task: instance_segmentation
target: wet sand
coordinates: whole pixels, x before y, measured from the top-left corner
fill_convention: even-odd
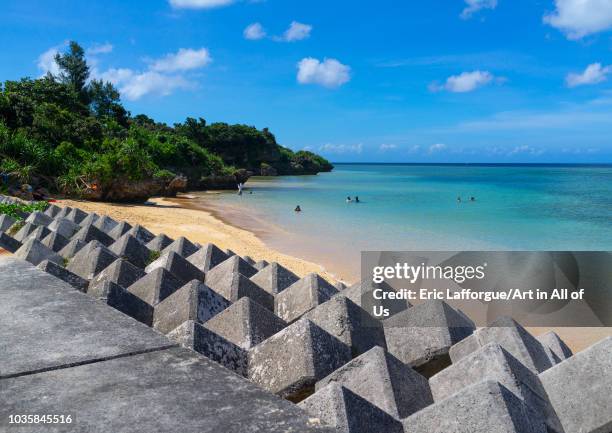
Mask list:
[[[118,220],[124,220],[132,224],[140,224],[156,234],[163,233],[173,238],[184,236],[195,242],[204,243],[213,243],[223,249],[230,249],[242,256],[248,255],[255,260],[264,260],[281,264],[300,276],[313,272],[321,275],[330,281],[342,280],[347,283],[352,283],[359,279],[359,275],[344,275],[337,279],[338,273],[332,274],[319,264],[280,252],[270,246],[266,239],[289,239],[292,235],[263,221],[253,221],[254,216],[244,214],[240,209],[220,204],[217,200],[203,200],[200,194],[195,201],[193,196],[186,195],[175,199],[154,198],[149,204],[136,205],[132,204],[117,204],[67,200],[62,200],[55,204],[62,206],[78,207],[86,211],[108,215]],[[558,333],[573,351],[577,352],[608,336],[612,336],[612,328],[527,328],[536,336],[552,330]]]

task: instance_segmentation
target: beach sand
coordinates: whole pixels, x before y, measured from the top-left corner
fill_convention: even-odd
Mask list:
[[[172,238],[183,236],[194,242],[202,244],[212,243],[223,249],[229,249],[242,256],[249,256],[256,261],[262,260],[279,263],[301,277],[311,273],[317,273],[332,282],[337,280],[321,266],[307,261],[278,252],[270,248],[252,232],[230,225],[209,211],[192,208],[189,198],[166,199],[162,198],[155,198],[150,200],[151,205],[100,203],[96,202],[65,200],[58,201],[55,205],[77,207],[83,210],[109,216],[117,220],[124,220],[133,225],[138,223],[155,234],[163,233]]]
[[[109,216],[118,220],[124,220],[133,225],[140,224],[156,234],[164,233],[173,238],[183,236],[199,244],[212,243],[223,249],[230,249],[242,256],[248,255],[255,260],[264,260],[281,264],[301,277],[309,273],[317,273],[331,282],[338,280],[320,265],[276,251],[268,246],[254,233],[231,225],[218,216],[223,213],[217,203],[209,209],[202,209],[202,200],[199,200],[197,209],[190,197],[186,195],[175,199],[154,198],[150,200],[150,204],[119,204],[66,200],[58,201],[57,205],[77,207],[87,211]],[[612,328],[527,328],[531,333],[537,336],[552,330],[556,332],[575,353],[584,349],[604,338],[612,335]],[[345,282],[349,284],[355,281],[359,276],[347,278]]]

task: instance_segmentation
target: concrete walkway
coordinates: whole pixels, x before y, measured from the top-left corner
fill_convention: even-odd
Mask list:
[[[298,407],[267,392],[195,352],[177,347],[164,336],[114,309],[75,290],[67,284],[23,261],[2,254],[0,258],[0,402],[0,432],[12,428],[8,424],[10,415],[72,415],[72,424],[50,426],[42,424],[16,427],[20,432],[55,431],[102,432],[331,432],[312,425],[313,421]]]

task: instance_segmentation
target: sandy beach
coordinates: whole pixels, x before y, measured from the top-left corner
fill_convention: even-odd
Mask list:
[[[133,225],[139,224],[156,234],[163,233],[172,238],[183,236],[201,244],[212,243],[223,249],[229,249],[242,256],[248,256],[257,261],[262,260],[279,263],[300,276],[304,276],[310,273],[318,273],[330,281],[337,280],[320,265],[281,253],[270,248],[252,232],[231,225],[217,217],[210,211],[193,209],[188,197],[173,199],[155,198],[150,200],[151,205],[101,203],[84,201],[64,200],[58,201],[57,205],[64,206],[77,207],[86,211],[106,215],[118,220],[124,220]]]
[[[259,238],[256,233],[234,226],[218,217],[222,212],[217,203],[209,209],[202,209],[200,200],[196,209],[189,195],[173,199],[157,198],[151,199],[150,204],[122,204],[67,200],[58,201],[57,205],[77,207],[89,212],[108,215],[118,220],[124,220],[133,225],[140,224],[156,234],[163,233],[173,238],[184,236],[197,243],[213,243],[223,249],[230,249],[241,256],[249,256],[255,260],[264,260],[281,264],[300,276],[315,272],[332,282],[338,280],[335,276],[326,271],[321,265],[276,251]],[[612,328],[527,328],[531,333],[537,336],[552,330],[559,334],[573,351],[577,352],[608,336],[612,336]],[[357,277],[345,278],[344,282],[348,284],[356,281]]]

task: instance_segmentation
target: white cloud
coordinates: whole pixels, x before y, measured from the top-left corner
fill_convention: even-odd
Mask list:
[[[432,145],[431,145],[428,150],[428,153],[431,154],[445,151],[447,149],[447,145],[442,143],[437,143]]]
[[[586,68],[582,73],[571,73],[566,76],[566,84],[569,88],[584,85],[591,85],[600,83],[607,80],[607,74],[612,73],[612,66],[603,67],[600,63],[593,63]]]
[[[470,72],[464,72],[460,74],[449,77],[443,85],[439,85],[438,83],[432,83],[429,87],[431,91],[440,91],[444,90],[456,93],[464,93],[473,91],[492,82],[495,77],[490,72],[477,70]]]
[[[466,6],[463,10],[460,16],[463,19],[469,19],[475,13],[483,9],[495,9],[497,5],[497,0],[465,0]]]
[[[186,72],[206,66],[211,62],[209,51],[203,48],[198,50],[190,49],[181,49],[176,53],[169,54],[151,63],[146,71],[138,71],[127,68],[113,68],[95,75],[101,79],[115,84],[123,97],[129,100],[136,100],[148,95],[166,96],[178,89],[189,89],[194,87],[195,83],[190,80]]]
[[[167,96],[177,89],[187,89],[194,85],[181,75],[167,75],[154,71],[146,71],[141,73],[128,69],[122,69],[110,69],[102,74],[101,78],[114,84],[118,87],[122,96],[129,100],[136,100],[141,98],[146,95],[152,95]]]
[[[350,67],[341,63],[335,59],[326,59],[322,62],[314,58],[303,58],[298,64],[298,72],[297,79],[300,84],[318,84],[330,88],[336,88],[350,81]]]
[[[292,42],[302,40],[309,38],[313,27],[309,25],[293,21],[282,37],[275,38],[276,40],[288,42]]]
[[[266,32],[262,25],[259,22],[248,25],[245,29],[243,33],[245,39],[252,40],[258,40],[262,39],[266,37]]]
[[[399,147],[395,144],[381,144],[379,148],[379,151],[384,152],[396,150]]]
[[[54,75],[58,75],[60,72],[59,67],[55,61],[55,57],[59,52],[60,47],[53,47],[42,53],[38,58],[37,65],[41,72],[43,76],[49,72]]]
[[[565,33],[568,39],[576,40],[595,33],[612,29],[612,2],[609,0],[555,0],[555,4],[556,8],[554,12],[544,16],[544,22],[560,30]]]
[[[227,6],[235,2],[232,0],[168,0],[171,6],[177,9],[209,9],[219,7]]]
[[[97,44],[87,49],[86,51],[88,55],[108,54],[108,53],[112,52],[113,48],[114,48],[112,44],[108,43],[104,44]]]
[[[362,153],[363,147],[362,143],[350,145],[344,144],[333,144],[329,143],[323,145],[319,147],[319,151],[322,152],[338,154],[355,153],[359,154]]]
[[[198,50],[181,48],[176,54],[169,54],[153,63],[151,67],[152,70],[160,72],[170,72],[183,71],[201,68],[209,64],[212,60],[209,52],[205,47]]]

